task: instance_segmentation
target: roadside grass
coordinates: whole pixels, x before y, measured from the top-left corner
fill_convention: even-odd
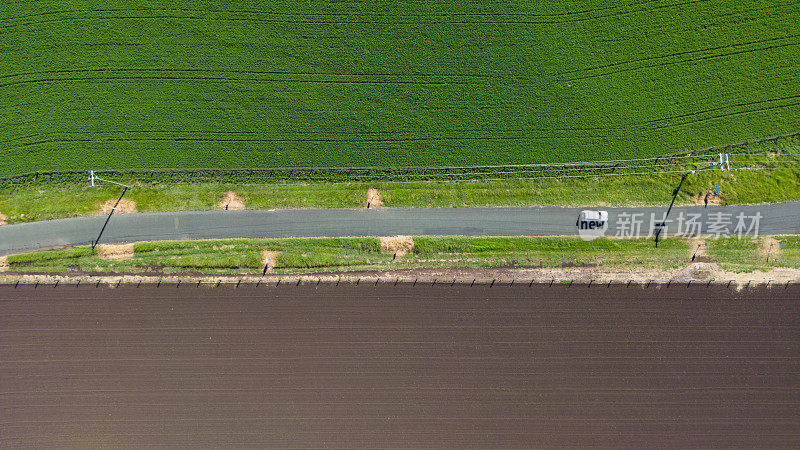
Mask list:
[[[185,241],[159,241],[139,242],[134,244],[134,258],[129,260],[103,260],[88,246],[8,256],[10,271],[31,272],[141,273],[160,272],[167,273],[184,272],[196,272],[226,274],[240,273],[247,274],[260,273],[263,268],[261,254],[263,250],[279,252],[275,262],[275,270],[285,270],[325,268],[367,267],[390,262],[393,255],[380,252],[379,241],[375,238],[293,238],[289,239],[240,239]]]
[[[379,238],[347,238],[234,239],[186,241],[151,241],[134,243],[134,258],[127,260],[102,260],[88,246],[8,256],[9,273],[92,273],[161,274],[188,273],[232,275],[257,275],[263,272],[262,251],[267,250],[278,253],[271,273],[282,274],[320,272],[409,269],[414,268],[474,268],[503,267],[554,268],[587,267],[622,270],[680,268],[691,262],[691,239],[671,238],[664,240],[655,250],[652,239],[624,239],[602,238],[586,242],[577,237],[414,237],[414,250],[407,255],[395,257],[394,253],[380,251]],[[709,239],[708,257],[725,271],[748,272],[779,267],[800,268],[800,236],[775,236],[741,240],[735,237]],[[767,262],[765,239],[776,239]]]
[[[709,241],[708,256],[719,264],[722,269],[733,271],[741,271],[748,272],[756,270],[767,270],[777,267],[783,267],[800,268],[800,236],[788,236],[760,237],[753,239],[747,238],[743,239],[733,236]],[[775,245],[765,243],[765,239],[775,239]],[[784,248],[780,248],[780,244],[784,244]]]
[[[800,268],[800,236],[776,236],[775,238],[779,244],[783,244],[785,248],[772,249],[778,254],[774,257],[775,264],[785,267],[793,267]]]
[[[641,206],[670,204],[672,192],[680,181],[680,174],[646,175],[528,180],[394,183],[390,182],[333,184],[317,183],[255,184],[226,184],[220,183],[177,185],[134,186],[125,197],[134,201],[139,212],[215,209],[227,191],[234,191],[242,198],[247,209],[322,208],[357,208],[363,206],[368,188],[378,188],[386,207],[543,206]],[[692,204],[695,196],[702,196],[717,184],[721,186],[723,202],[730,204],[760,203],[800,200],[800,169],[781,168],[768,170],[718,171],[704,171],[687,177],[675,204]],[[6,215],[10,224],[96,214],[102,202],[116,199],[121,191],[116,187],[82,187],[70,186],[62,188],[19,189],[0,193],[0,212]]]
[[[156,241],[135,243],[133,259],[112,261],[102,260],[88,246],[8,256],[9,271],[23,273],[53,272],[108,273],[159,273],[260,274],[263,269],[260,253],[264,250],[278,252],[273,273],[283,273],[403,269],[426,267],[557,267],[594,266],[608,268],[675,268],[688,260],[689,241],[682,239],[667,239],[654,253],[652,239],[600,239],[589,242],[570,237],[480,237],[416,237],[414,252],[396,258],[392,252],[381,252],[378,238],[303,238],[281,239],[239,239],[192,241]]]
[[[410,263],[431,264],[442,266],[490,267],[495,266],[538,267],[567,267],[594,266],[606,268],[624,269],[634,267],[671,269],[686,263],[689,241],[682,239],[665,240],[655,252],[652,239],[610,239],[604,238],[588,241],[570,237],[551,237],[517,238],[420,237],[415,239],[415,247],[413,255],[410,259]]]
[[[726,237],[709,241],[709,247],[706,254],[713,260],[717,261],[720,267],[726,270],[742,271],[765,270],[771,267],[760,254],[759,248],[761,244],[760,239],[738,239],[738,237]]]

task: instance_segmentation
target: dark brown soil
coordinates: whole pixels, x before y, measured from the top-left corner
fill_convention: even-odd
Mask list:
[[[652,288],[594,285],[476,285],[436,286],[403,284],[280,285],[203,287],[185,283],[108,288],[83,285],[0,286],[0,448],[117,447],[228,448],[232,447],[463,448],[599,447],[674,448],[796,448],[800,443],[800,286],[737,290],[684,284]]]

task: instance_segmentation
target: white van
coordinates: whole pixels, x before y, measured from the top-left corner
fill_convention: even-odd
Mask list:
[[[576,225],[581,230],[588,230],[603,229],[606,225],[608,221],[608,211],[599,211],[585,210],[580,212]]]

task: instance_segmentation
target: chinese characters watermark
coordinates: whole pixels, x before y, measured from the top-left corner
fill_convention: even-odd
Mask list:
[[[714,239],[735,236],[741,239],[745,237],[758,238],[762,215],[759,211],[749,215],[741,211],[737,214],[719,211],[709,213],[704,219],[702,214],[682,211],[667,218],[665,213],[637,213],[621,212],[617,214],[613,226],[606,225],[610,233],[617,238],[658,237],[662,239],[668,236],[677,237],[694,237],[706,235]],[[606,233],[604,229],[595,238]]]

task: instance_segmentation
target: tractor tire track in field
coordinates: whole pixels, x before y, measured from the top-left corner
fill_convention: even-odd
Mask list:
[[[405,112],[412,111],[487,111],[506,110],[509,106],[501,105],[496,105],[478,106],[474,107],[453,105],[437,106],[420,105],[413,107],[402,107],[392,108],[392,111],[401,111]],[[328,108],[324,109],[318,108],[296,107],[292,108],[294,112],[311,113],[373,112],[386,110],[384,108],[372,107],[358,107],[354,106],[349,108]],[[38,103],[17,104],[9,105],[9,108],[38,107],[50,105],[50,102],[36,102]],[[208,103],[219,104],[219,100],[201,99],[195,99],[194,103],[204,104]],[[226,108],[216,108],[208,107],[204,109],[212,110],[211,109],[223,110]],[[578,128],[578,130],[583,129],[591,129],[589,128]],[[605,128],[597,127],[596,129],[607,129]]]
[[[108,77],[83,77],[49,78],[33,80],[19,80],[0,84],[0,88],[23,84],[31,84],[74,81],[79,82],[83,81],[90,82],[137,81],[150,81],[154,80],[167,81],[225,82],[257,82],[280,83],[323,84],[364,84],[387,85],[403,84],[410,85],[469,85],[470,83],[462,81],[388,80],[315,80],[264,78],[205,77],[154,76],[110,76]]]
[[[614,62],[598,66],[577,69],[556,73],[556,75],[563,75],[582,72],[596,71],[632,64],[669,58],[689,55],[739,47],[775,42],[788,39],[799,38],[800,34],[793,34],[793,35],[747,42],[728,44],[726,45],[692,50],[634,59]],[[744,53],[744,51],[739,51],[712,55],[707,55],[703,58],[693,58],[670,62],[665,64],[677,64],[687,62],[693,62],[707,58],[711,58],[729,56]],[[780,48],[787,46],[800,45],[800,42],[791,42],[782,44],[746,50],[747,51],[759,51]],[[598,76],[603,76],[621,72],[619,71],[614,71],[577,78],[571,78],[571,80],[590,78]],[[662,66],[661,65],[646,65],[623,70],[637,70]]]
[[[690,0],[679,3],[674,2],[648,7],[643,5],[659,2],[661,0],[646,0],[646,1],[559,13],[499,12],[467,13],[447,13],[449,12],[386,15],[365,13],[361,11],[334,13],[309,13],[254,10],[205,10],[186,8],[141,8],[119,9],[79,9],[48,12],[4,18],[0,20],[11,21],[34,17],[42,17],[46,15],[66,14],[119,13],[167,13],[163,15],[123,15],[94,17],[88,16],[64,17],[0,26],[0,28],[8,28],[16,26],[25,26],[73,20],[110,19],[187,19],[225,21],[225,20],[238,21],[301,23],[406,23],[408,19],[422,19],[422,23],[487,24],[499,23],[540,24],[554,24],[576,22],[614,17],[642,12],[654,11],[710,2],[712,0]],[[316,20],[269,19],[248,17],[207,17],[174,15],[179,13],[200,14],[215,14],[219,15],[232,14],[290,17],[376,17],[373,21],[358,20],[354,21],[344,20],[316,21]],[[588,17],[577,17],[560,20],[538,21],[534,22],[525,20],[503,21],[453,21],[441,20],[452,17],[473,17],[477,18],[490,17],[533,17],[541,19],[566,17],[580,15],[589,15],[600,12],[611,11],[616,9],[622,10]],[[439,20],[425,20],[436,16]],[[387,21],[387,18],[396,20]]]
[[[760,108],[744,111],[740,111],[717,115],[711,117],[689,121],[674,125],[666,125],[659,127],[655,127],[652,129],[659,129],[690,125],[696,123],[719,119],[734,116],[756,113],[764,112],[778,109],[795,107],[800,106],[800,101],[786,105],[779,105]]]
[[[791,3],[790,4],[772,5],[767,5],[742,11],[738,11],[721,14],[715,14],[708,23],[692,23],[691,26],[681,22],[670,24],[670,26],[652,30],[653,34],[648,33],[647,37],[651,39],[657,39],[661,36],[667,37],[678,34],[685,34],[707,28],[741,28],[745,26],[750,22],[766,22],[770,20],[780,20],[788,15],[800,13],[797,4]],[[624,40],[637,40],[637,36],[627,35]],[[755,15],[744,17],[738,17],[746,13],[759,13]],[[783,11],[784,8],[789,9],[789,11]]]
[[[64,69],[24,72],[0,75],[0,80],[27,76],[82,73],[146,72],[191,73],[220,73],[244,75],[287,76],[355,77],[416,78],[469,78],[517,81],[521,80],[530,82],[542,77],[528,76],[517,74],[486,74],[466,73],[462,74],[446,73],[437,74],[425,73],[381,73],[369,72],[355,73],[266,71],[231,69],[203,69],[149,68],[94,68],[90,69]],[[718,54],[638,66],[582,76],[567,78],[569,82],[607,76],[620,73],[695,62],[744,54],[752,52],[765,51],[800,45],[800,42],[789,42],[767,46]],[[706,48],[622,61],[591,67],[555,73],[554,77],[574,73],[595,71],[627,65],[724,49],[741,47],[796,38],[800,36],[796,34],[789,36]],[[244,78],[240,81],[269,81],[366,84],[375,83],[388,84],[392,83],[403,84],[469,84],[464,81],[382,80],[276,80],[272,79],[256,80]],[[48,78],[36,80],[26,80],[12,81],[0,85],[4,87],[24,83],[49,82],[61,80],[69,81],[117,78],[113,77],[73,77],[71,78]],[[223,77],[186,77],[186,79],[206,79],[228,81],[240,80]],[[171,77],[157,77],[154,79],[174,79]]]
[[[524,141],[560,139],[567,140],[597,140],[605,137],[595,135],[593,136],[514,136],[492,137],[487,136],[477,137],[458,136],[454,137],[427,137],[405,138],[359,139],[342,139],[320,138],[309,139],[295,138],[267,138],[245,139],[223,138],[192,138],[188,137],[182,138],[169,137],[159,138],[117,138],[95,139],[88,138],[80,139],[59,139],[30,142],[7,148],[6,150],[18,149],[35,145],[59,143],[71,143],[80,142],[84,143],[107,142],[190,142],[251,143],[381,143],[414,142],[463,141]]]
[[[211,10],[204,10],[188,8],[131,8],[125,9],[118,8],[114,9],[77,9],[45,12],[2,18],[0,20],[16,20],[51,15],[77,13],[92,13],[159,12],[179,13],[183,12],[196,13],[255,14],[289,16],[344,16],[361,15],[361,12],[341,13],[332,12],[310,13],[303,13],[256,10],[231,10],[227,9]],[[634,2],[623,5],[615,5],[576,11],[569,11],[561,13],[517,13],[513,12],[493,13],[446,13],[443,15],[454,16],[490,16],[495,15],[537,17],[553,17],[585,14],[618,8],[659,2],[663,0],[646,0],[639,2]],[[413,17],[430,15],[413,14],[406,16]]]
[[[607,76],[615,74],[646,69],[653,69],[673,65],[691,63],[719,58],[723,58],[750,53],[758,51],[773,50],[781,48],[796,46],[800,45],[800,42],[789,42],[791,43],[778,44],[761,48],[742,50],[738,51],[700,57],[685,59],[678,61],[664,62],[656,64],[649,64],[642,66],[630,68],[622,68],[617,70],[595,74],[569,78],[568,81],[576,81]],[[619,64],[636,63],[637,59]],[[666,55],[658,58],[666,58],[673,55]],[[586,71],[590,70],[594,70],[597,68],[587,68]]]
[[[475,129],[423,131],[413,130],[378,130],[355,133],[331,131],[320,132],[314,131],[293,131],[288,134],[302,134],[377,135],[479,133],[483,136],[398,137],[367,139],[302,138],[214,138],[192,137],[116,137],[65,139],[42,139],[6,147],[6,151],[44,144],[82,142],[86,143],[107,142],[219,142],[296,143],[300,142],[317,143],[356,143],[421,142],[478,140],[476,141],[573,139],[592,140],[607,138],[607,134],[597,133],[602,131],[629,130],[642,127],[648,130],[659,130],[678,127],[728,117],[800,106],[800,102],[754,108],[697,118],[699,115],[718,112],[723,110],[800,99],[800,94],[792,96],[742,103],[656,119],[650,121],[618,126],[589,128],[521,129]],[[138,131],[98,131],[94,132],[66,131],[33,134],[28,136],[11,138],[0,142],[6,143],[46,135],[73,134],[99,134],[112,135],[121,133],[170,134],[178,134],[174,131],[158,130]],[[562,132],[566,133],[585,132],[596,133],[590,136],[563,135],[533,136],[489,136],[494,133],[532,133],[545,133]],[[183,131],[179,134],[218,134],[255,136],[261,134],[256,132],[204,131]],[[692,117],[693,119],[676,123],[663,123],[672,120]]]
[[[0,79],[14,78],[25,76],[80,73],[115,72],[150,72],[196,73],[213,72],[252,75],[318,76],[365,77],[420,77],[431,78],[435,77],[452,78],[480,78],[506,80],[531,80],[539,77],[517,74],[443,73],[393,73],[361,72],[347,73],[343,72],[279,71],[268,71],[233,69],[202,69],[194,68],[188,69],[166,68],[91,68],[87,69],[63,69],[23,72],[0,75]],[[590,67],[553,73],[553,75],[558,76],[582,72],[597,71],[632,64],[663,59],[767,43],[798,38],[800,34],[792,35],[746,42],[735,43],[718,46],[621,61]],[[707,59],[737,55],[748,52],[769,50],[791,46],[800,45],[800,41],[780,44],[757,48],[668,62],[652,65],[647,65],[573,78],[569,80],[577,80],[613,74],[631,70],[638,70],[688,62],[694,62]]]
[[[356,16],[354,15],[362,16],[362,13],[330,13],[326,14],[308,13],[290,13],[255,11],[204,11],[210,13],[269,14],[283,16]],[[526,13],[513,13],[506,12],[502,13],[448,13],[443,15],[449,17],[472,16],[479,17],[483,16],[487,17],[504,16],[546,17],[573,14],[580,14],[575,13],[532,14]],[[786,4],[773,4],[745,10],[741,10],[713,16],[715,20],[738,16],[746,13],[759,12],[787,7],[797,7],[793,2]],[[149,11],[169,11],[204,12],[199,10],[181,9],[142,9],[124,10],[121,9],[117,10],[83,10],[65,11],[68,12],[104,12]],[[692,30],[696,29],[696,27],[671,28],[671,32]],[[745,18],[746,21],[757,20],[762,20],[768,17],[762,15],[758,17]],[[586,10],[580,13],[587,13],[591,11],[596,11],[612,9],[614,7],[606,7],[593,10]],[[491,24],[496,22],[462,22],[469,24]],[[33,14],[29,16],[49,15],[56,14],[59,12]],[[730,25],[722,22],[715,22],[708,25],[718,26],[721,25]],[[5,28],[13,28],[13,25],[0,25],[0,29]],[[337,22],[314,22],[310,21],[306,23],[317,23],[324,24]],[[742,25],[742,20],[734,22],[734,25]],[[159,16],[147,16],[146,18],[152,19],[159,18]],[[430,17],[431,13],[426,15],[417,15],[420,17]],[[0,19],[1,20],[14,20],[16,18]],[[57,20],[71,20],[68,18],[63,18]],[[674,4],[663,7],[679,6]],[[137,18],[135,15],[127,18]],[[161,18],[175,18],[165,16]],[[516,22],[504,22],[507,23],[518,23]],[[408,17],[418,17],[416,16],[405,16]],[[526,24],[526,22],[520,22],[519,23]],[[711,1],[709,0],[699,0],[702,1]],[[27,16],[17,16],[20,17],[29,17]],[[93,18],[87,17],[86,20]],[[100,20],[104,17],[98,17]],[[382,21],[381,24],[386,23]]]
[[[194,68],[188,69],[166,68],[91,68],[89,69],[64,69],[22,72],[10,74],[0,75],[0,79],[13,78],[26,76],[64,74],[85,73],[128,72],[160,72],[183,73],[224,73],[250,75],[283,76],[320,76],[343,77],[420,77],[431,78],[435,77],[448,78],[488,78],[505,79],[510,75],[484,74],[457,74],[447,73],[437,74],[415,73],[388,73],[366,72],[357,73],[331,72],[316,72],[266,71],[235,69],[210,69]],[[519,77],[514,74],[509,77]]]
[[[0,25],[0,29],[30,26],[69,21],[100,20],[157,20],[161,19],[246,22],[265,23],[312,24],[371,24],[376,25],[397,24],[408,24],[414,18],[414,23],[423,24],[480,25],[555,25],[597,20],[619,17],[633,14],[693,5],[708,2],[712,0],[691,0],[685,2],[634,9],[618,12],[602,14],[589,17],[580,17],[558,20],[488,20],[484,21],[476,20],[444,20],[451,15],[442,15],[439,20],[424,20],[431,18],[430,14],[415,16],[405,16],[393,15],[389,17],[381,16],[377,19],[367,20],[363,14],[352,13],[346,16],[361,17],[357,20],[303,20],[280,18],[231,17],[215,17],[180,15],[128,15],[58,18],[7,25]],[[505,13],[486,14],[476,14],[472,17],[509,17]],[[522,13],[517,14],[527,17],[535,16]],[[309,12],[308,16],[320,16]],[[397,17],[402,17],[407,20],[399,19]],[[221,14],[215,11],[213,13]]]
[[[0,140],[0,143],[5,143],[42,136],[65,135],[78,135],[82,134],[95,135],[144,134],[206,134],[241,135],[256,136],[264,133],[257,131],[198,130],[184,130],[178,132],[174,130],[125,130],[91,131],[61,130],[59,131],[37,133]],[[538,132],[542,133],[559,132],[569,133],[582,132],[589,132],[594,133],[607,130],[609,128],[593,127],[591,128],[563,128],[541,129],[537,128],[523,129],[471,129],[449,130],[427,130],[423,133],[435,134],[458,133],[489,133],[493,132],[520,133]],[[368,135],[403,134],[413,134],[422,132],[418,130],[365,130],[357,132],[329,130],[325,131],[295,130],[282,132],[285,133],[305,135],[312,134],[322,134],[345,135],[351,134]]]
[[[720,111],[727,109],[750,106],[781,101],[794,100],[800,98],[800,94],[758,101],[742,103],[704,110],[694,112],[647,121],[645,124],[656,124],[660,122],[677,119],[690,117]],[[698,120],[692,120],[688,122],[683,122],[671,125],[654,125],[653,128],[664,128],[672,126],[678,126],[687,123],[693,123],[708,119],[700,119]],[[731,114],[724,114],[710,117],[711,118],[723,117]],[[774,109],[771,107],[769,108],[762,108],[751,110],[754,111],[759,111],[765,109]],[[792,106],[797,103],[794,103],[786,106]]]
[[[777,11],[779,7],[787,6],[796,9],[795,5],[766,5],[768,6],[741,11],[737,11],[714,16],[714,21],[703,25],[705,27],[742,27],[748,22],[779,18],[784,16],[788,13],[784,11]],[[68,47],[80,46],[85,47],[95,47],[118,46],[137,47],[150,45],[150,43],[140,42],[110,42],[108,43],[70,43]],[[669,27],[669,30],[652,30],[653,34],[647,35],[656,40],[657,36],[697,31],[698,25],[693,26]],[[776,10],[771,16],[763,15],[755,17],[746,17],[729,21],[721,20],[739,16],[746,12],[757,12],[766,11],[772,9]],[[202,42],[184,43],[171,41],[170,46],[175,46],[191,48],[204,47],[202,46],[214,47],[214,45]],[[340,36],[329,35],[324,32],[317,33],[313,30],[307,30],[316,39],[323,39],[338,40]],[[618,37],[614,39],[602,39],[601,42],[609,42],[628,41],[638,39],[634,36],[627,36],[623,38]],[[462,42],[450,47],[456,49],[475,47],[473,43]],[[54,45],[38,46],[39,49],[60,49],[68,46]],[[6,52],[13,53],[15,49],[5,49]],[[293,48],[293,46],[274,46],[284,48]],[[569,73],[574,71],[566,71]]]

